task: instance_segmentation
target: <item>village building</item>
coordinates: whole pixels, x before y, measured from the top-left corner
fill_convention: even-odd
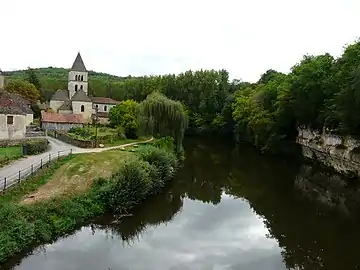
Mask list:
[[[49,131],[67,131],[72,128],[84,127],[83,126],[85,122],[84,119],[81,114],[69,114],[51,113],[43,111],[41,113],[42,120],[41,125],[42,125],[42,129],[47,133]]]
[[[64,115],[81,115],[83,118],[83,123],[88,123],[96,119],[102,123],[106,123],[108,120],[108,114],[111,108],[121,103],[110,98],[102,97],[96,97],[90,98],[88,94],[88,73],[81,56],[79,52],[69,72],[68,79],[68,89],[66,90],[61,89],[56,91],[51,98],[49,105],[49,107],[53,113]],[[60,119],[59,117],[54,117],[53,120]]]
[[[26,127],[30,125],[33,121],[33,113],[30,102],[19,95],[18,94],[6,92],[4,89],[5,85],[5,78],[4,74],[0,71],[0,140],[21,139],[25,137],[26,131]]]

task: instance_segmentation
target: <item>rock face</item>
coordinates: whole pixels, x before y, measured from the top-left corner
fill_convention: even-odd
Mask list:
[[[299,129],[297,140],[297,143],[302,146],[302,152],[305,157],[316,160],[329,167],[331,167],[336,171],[349,177],[360,177],[360,142],[349,136],[344,137],[325,133],[321,134],[315,131],[307,129]]]

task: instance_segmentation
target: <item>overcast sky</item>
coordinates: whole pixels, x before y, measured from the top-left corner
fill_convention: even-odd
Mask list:
[[[355,41],[360,35],[360,0],[354,0],[196,0],[103,0],[99,1],[85,0],[63,0],[59,1],[35,0],[0,0],[0,29],[0,68],[4,70],[23,69],[27,67],[70,67],[78,51],[82,54],[87,69],[121,76],[134,75],[177,73],[192,69],[228,69],[231,77],[251,81],[257,80],[269,67],[286,73],[305,54],[317,54],[328,52],[336,56],[341,55],[344,45]]]

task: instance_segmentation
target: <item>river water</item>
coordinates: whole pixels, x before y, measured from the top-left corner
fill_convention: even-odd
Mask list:
[[[191,141],[186,144],[186,159],[175,180],[165,188],[164,192],[147,200],[135,210],[133,216],[126,217],[121,221],[116,221],[110,216],[102,217],[51,244],[44,244],[14,258],[6,265],[4,269],[29,270],[35,269],[64,270],[104,270],[147,269],[151,270],[222,269],[261,270],[301,269],[329,269],[344,270],[360,268],[360,221],[342,205],[324,206],[324,196],[313,197],[314,192],[319,195],[319,189],[303,181],[307,177],[319,179],[318,174],[314,173],[303,175],[310,169],[290,158],[279,159],[262,156],[252,149],[241,147],[235,151],[232,146],[216,143]],[[332,173],[320,171],[321,179],[333,177]]]

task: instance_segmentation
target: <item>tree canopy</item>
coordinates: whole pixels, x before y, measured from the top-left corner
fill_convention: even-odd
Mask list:
[[[40,96],[40,93],[33,84],[26,81],[20,80],[11,80],[5,85],[5,89],[7,92],[16,93],[33,103],[36,103]]]
[[[136,138],[139,125],[138,122],[138,105],[139,105],[136,101],[132,100],[126,100],[111,109],[109,113],[109,120],[111,125],[114,126],[120,126],[124,128],[125,134],[127,138]]]

